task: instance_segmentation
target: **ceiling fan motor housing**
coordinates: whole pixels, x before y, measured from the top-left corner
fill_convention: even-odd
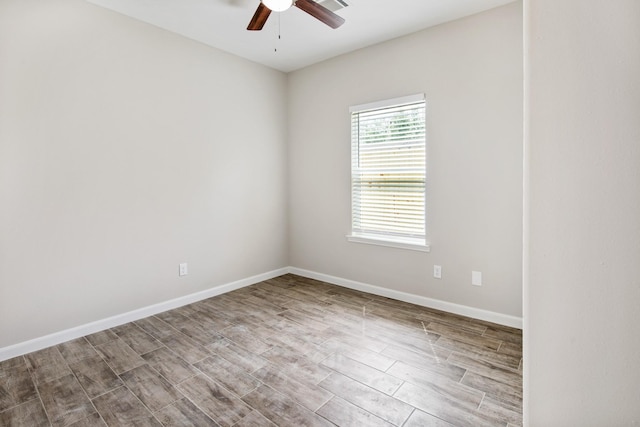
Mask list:
[[[293,5],[317,19],[330,27],[335,29],[341,26],[346,20],[321,4],[313,0],[261,0],[247,28],[249,31],[258,31],[262,29],[272,11],[283,11],[288,9]]]
[[[280,12],[284,11],[290,8],[293,4],[293,0],[261,0],[263,4],[271,10],[271,11]]]

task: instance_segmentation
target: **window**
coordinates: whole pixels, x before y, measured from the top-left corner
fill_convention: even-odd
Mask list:
[[[423,94],[351,107],[352,197],[352,231],[348,237],[350,241],[383,245],[425,251],[429,250],[426,240],[425,196],[426,172],[425,100]]]

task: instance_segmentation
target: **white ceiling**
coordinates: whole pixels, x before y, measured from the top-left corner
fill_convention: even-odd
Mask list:
[[[334,30],[302,11],[294,7],[282,13],[272,13],[262,31],[246,31],[247,26],[260,0],[87,0],[93,3],[250,60],[284,72],[292,71],[332,57],[433,26],[509,3],[515,0],[345,0],[349,6],[336,12],[346,20],[345,24]],[[278,28],[282,36],[278,40]]]

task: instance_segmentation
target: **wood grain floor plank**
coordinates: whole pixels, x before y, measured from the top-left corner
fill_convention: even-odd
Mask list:
[[[53,426],[64,426],[88,417],[96,412],[94,407],[73,374],[70,374],[41,384],[37,387],[46,412]]]
[[[161,338],[166,338],[176,334],[177,330],[170,325],[155,316],[151,316],[146,318],[138,320],[133,323],[142,329],[147,333],[158,340],[161,340]]]
[[[129,324],[122,325],[112,329],[118,336],[121,339],[138,354],[142,355],[159,348],[164,345],[133,323],[127,323]]]
[[[234,425],[234,427],[278,427],[266,418],[257,410],[253,410],[250,414],[246,416]]]
[[[425,308],[416,314],[416,318],[422,321],[426,324],[433,321],[444,324],[449,325],[475,333],[482,334],[487,330],[488,326],[486,323],[478,321],[478,320],[454,314],[432,309]]]
[[[257,410],[276,425],[282,427],[329,427],[334,425],[320,416],[296,403],[277,391],[263,384],[255,390],[243,397],[243,401]]]
[[[439,401],[449,403],[454,402],[456,407],[466,408],[471,411],[477,409],[484,396],[483,392],[440,375],[427,370],[419,369],[401,362],[397,362],[388,372],[395,377],[400,378],[421,388],[429,391],[433,396],[437,396]]]
[[[35,385],[23,357],[19,357],[5,361],[0,362],[0,412],[12,407],[25,403],[38,397]]]
[[[0,426],[23,427],[47,427],[51,426],[48,418],[40,399],[33,399],[4,411],[0,413]]]
[[[219,427],[219,425],[205,414],[190,401],[186,398],[183,398],[165,407],[153,415],[166,427],[180,427],[184,426],[203,427]]]
[[[515,387],[485,376],[468,371],[460,383],[481,391],[492,397],[508,402],[516,404],[522,401],[522,396],[523,392],[521,387]]]
[[[503,342],[498,350],[498,353],[513,356],[516,358],[522,358],[522,344],[518,344],[509,342]]]
[[[287,307],[283,307],[282,305],[276,303],[268,298],[261,298],[254,295],[251,291],[252,290],[248,290],[242,301],[252,308],[252,313],[259,306],[259,312],[264,314],[270,317],[278,315],[287,310]]]
[[[5,374],[10,373],[14,369],[23,369],[27,366],[25,358],[22,356],[17,356],[6,360],[0,361],[0,378],[4,376]]]
[[[293,309],[289,309],[277,315],[300,325],[309,333],[315,333],[320,332],[325,330],[330,326],[325,322],[323,317],[317,316],[315,319],[313,315],[310,311],[304,312],[299,310]]]
[[[258,298],[268,301],[273,304],[280,307],[286,307],[290,302],[292,300],[285,295],[279,293],[275,293],[261,287],[255,287],[251,289],[251,294]]]
[[[282,334],[268,337],[264,339],[264,342],[271,347],[287,348],[296,353],[301,355],[317,350],[317,344],[307,339],[308,333],[304,333],[303,335],[297,336],[286,334]]]
[[[376,353],[380,353],[390,345],[382,340],[367,337],[366,335],[357,331],[353,331],[356,333],[351,333],[337,330],[331,327],[329,331],[333,339],[351,347],[370,351]]]
[[[332,370],[320,365],[313,360],[290,349],[285,347],[277,347],[272,348],[268,351],[262,354],[265,359],[285,370],[286,374],[295,377],[299,381],[313,384],[317,384],[331,374]]]
[[[323,347],[334,352],[338,352],[350,358],[380,371],[385,371],[391,367],[396,359],[385,356],[376,351],[370,350],[364,347],[360,346],[356,340],[344,339],[342,337],[338,339],[330,339],[323,344]],[[388,346],[384,346],[379,349],[382,350]],[[350,340],[353,344],[349,342]]]
[[[516,407],[510,408],[502,400],[496,399],[490,396],[486,396],[480,405],[479,412],[487,415],[493,418],[498,419],[510,425],[514,426],[522,424],[522,405],[516,405]]]
[[[193,341],[192,339],[178,331],[176,331],[172,334],[158,339],[165,345],[165,346],[189,363],[195,363],[207,357],[211,354],[205,347]]]
[[[501,341],[516,344],[522,346],[523,339],[522,335],[522,331],[517,329],[504,326],[492,325],[488,326],[483,334],[483,336],[500,340]]]
[[[461,328],[437,322],[431,322],[426,325],[426,331],[432,331],[440,335],[444,335],[450,338],[452,338],[458,341],[468,343],[478,347],[485,348],[490,350],[497,351],[501,345],[501,341],[496,339],[487,337],[476,333],[467,331]]]
[[[506,384],[519,390],[522,390],[522,373],[516,369],[510,368],[484,360],[471,357],[467,355],[455,352],[448,357],[447,362],[454,365]]]
[[[121,379],[134,394],[153,412],[157,411],[162,408],[184,397],[177,389],[163,377],[148,365],[146,364],[130,370],[120,375]]]
[[[127,388],[123,386],[96,398],[92,401],[95,407],[109,427],[115,426],[122,427],[128,426],[145,427],[162,427],[162,425],[142,403]]]
[[[243,396],[260,385],[260,382],[243,370],[240,366],[228,361],[222,357],[217,355],[212,355],[193,365],[207,376],[220,384],[240,397]]]
[[[170,382],[175,385],[197,374],[198,372],[194,367],[169,349],[164,346],[141,356],[154,370],[155,370]]]
[[[182,333],[193,340],[196,343],[202,346],[205,346],[216,340],[220,339],[222,337],[215,330],[211,329],[188,317],[182,315],[174,311],[169,311],[156,315],[156,316]]]
[[[449,423],[434,416],[426,413],[420,410],[416,409],[409,418],[403,427],[455,427],[454,425]]]
[[[265,358],[249,351],[227,339],[223,339],[215,342],[207,346],[207,348],[211,353],[220,355],[220,356],[242,368],[245,372],[250,373],[266,365],[268,362]]]
[[[232,323],[224,316],[219,313],[214,312],[205,305],[200,306],[195,306],[196,310],[187,316],[207,329],[217,332],[227,327],[232,326]]]
[[[338,353],[334,353],[325,359],[321,364],[331,369],[388,395],[392,395],[400,386],[403,382],[403,380],[383,372],[364,364]]]
[[[67,363],[73,363],[85,358],[98,355],[93,346],[83,337],[80,338],[63,343],[56,346],[59,351]]]
[[[91,345],[96,346],[112,341],[118,338],[116,334],[110,330],[104,330],[85,336],[85,338]]]
[[[230,427],[250,413],[252,409],[235,395],[223,387],[218,383],[205,376],[204,374],[200,374],[185,381],[178,385],[178,389],[195,404],[206,414],[220,425],[224,427]]]
[[[399,327],[394,332],[393,328],[382,328],[376,325],[369,325],[366,329],[365,335],[372,339],[378,339],[392,345],[414,351],[436,356],[439,351],[435,344],[442,336],[429,332],[422,332],[417,330],[408,332]]]
[[[448,362],[448,358],[452,352],[445,350],[442,351],[438,348],[434,346],[433,354],[428,354],[414,351],[391,345],[384,350],[381,354],[412,366],[444,376],[458,382],[463,376],[466,371],[463,367],[457,366]]]
[[[508,367],[517,369],[520,362],[520,357],[505,354],[490,350],[467,343],[455,340],[446,336],[441,336],[435,343],[435,347],[441,347],[446,349],[475,357]]]
[[[317,413],[336,425],[343,427],[360,427],[364,426],[371,427],[393,427],[393,424],[386,421],[339,397],[334,397],[319,409]]]
[[[130,347],[123,341],[118,338],[95,347],[100,355],[113,370],[116,374],[120,374],[134,368],[145,364],[145,361]]]
[[[72,423],[67,426],[69,427],[106,427],[106,424],[100,415],[97,412],[87,417]]]
[[[251,374],[261,382],[278,391],[292,400],[312,411],[316,411],[318,409],[334,396],[333,394],[315,385],[301,383],[293,377],[289,377],[279,368],[274,365],[268,365]]]
[[[522,426],[522,334],[519,330],[353,290],[294,275],[288,274],[249,286],[0,363],[0,425],[150,426],[169,425],[193,425],[235,427],[320,425],[406,427]],[[90,400],[97,412],[84,405]]]
[[[349,378],[341,374],[333,373],[319,384],[319,385],[343,399],[397,426],[401,426],[412,413],[414,408],[408,404]]]
[[[330,325],[321,331],[317,331],[312,334],[301,325],[286,318],[278,317],[277,321],[270,323],[271,336],[280,336],[284,334],[295,337],[304,337],[305,341],[315,344],[319,344],[331,338],[334,335],[329,331]]]
[[[92,398],[121,386],[122,382],[119,378],[101,357],[97,354],[69,364],[69,366],[75,375],[82,387],[90,398]]]
[[[72,373],[57,347],[50,347],[42,350],[31,353],[24,356],[28,367],[36,386],[42,383],[56,379]]]
[[[221,333],[224,337],[232,341],[238,345],[256,354],[260,354],[270,349],[271,346],[262,341],[261,337],[255,334],[248,328],[244,326],[235,325],[222,330]]]
[[[506,423],[502,423],[495,419],[484,416],[476,411],[469,409],[467,403],[460,407],[461,401],[448,399],[447,396],[432,388],[427,388],[419,387],[411,383],[405,382],[396,393],[394,396],[403,402],[438,418],[448,422],[458,427],[487,427],[506,426]]]

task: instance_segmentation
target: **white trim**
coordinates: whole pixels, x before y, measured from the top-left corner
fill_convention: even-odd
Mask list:
[[[22,355],[107,329],[147,317],[169,310],[255,284],[288,273],[290,269],[286,267],[236,281],[184,296],[103,319],[34,339],[6,347],[0,349],[0,361]]]
[[[481,309],[407,293],[351,280],[328,275],[298,268],[290,267],[289,270],[290,273],[356,290],[415,304],[426,307],[444,311],[477,319],[494,323],[519,329],[523,328],[523,318],[504,314]]]
[[[378,101],[357,105],[352,106],[348,109],[350,113],[367,111],[396,106],[399,105],[415,103],[419,102],[426,101],[426,97],[424,93],[412,95],[390,99]]]
[[[361,235],[351,234],[346,236],[347,240],[350,242],[389,247],[426,252],[430,252],[430,245],[427,243],[414,243],[409,240],[395,239],[390,238],[386,239],[377,237],[372,237]]]
[[[82,325],[0,349],[0,361],[2,361],[65,342],[166,311],[245,287],[289,273],[322,281],[344,287],[436,309],[516,328],[522,329],[523,322],[522,318],[434,299],[324,274],[294,267],[287,267],[278,269],[181,297]]]

